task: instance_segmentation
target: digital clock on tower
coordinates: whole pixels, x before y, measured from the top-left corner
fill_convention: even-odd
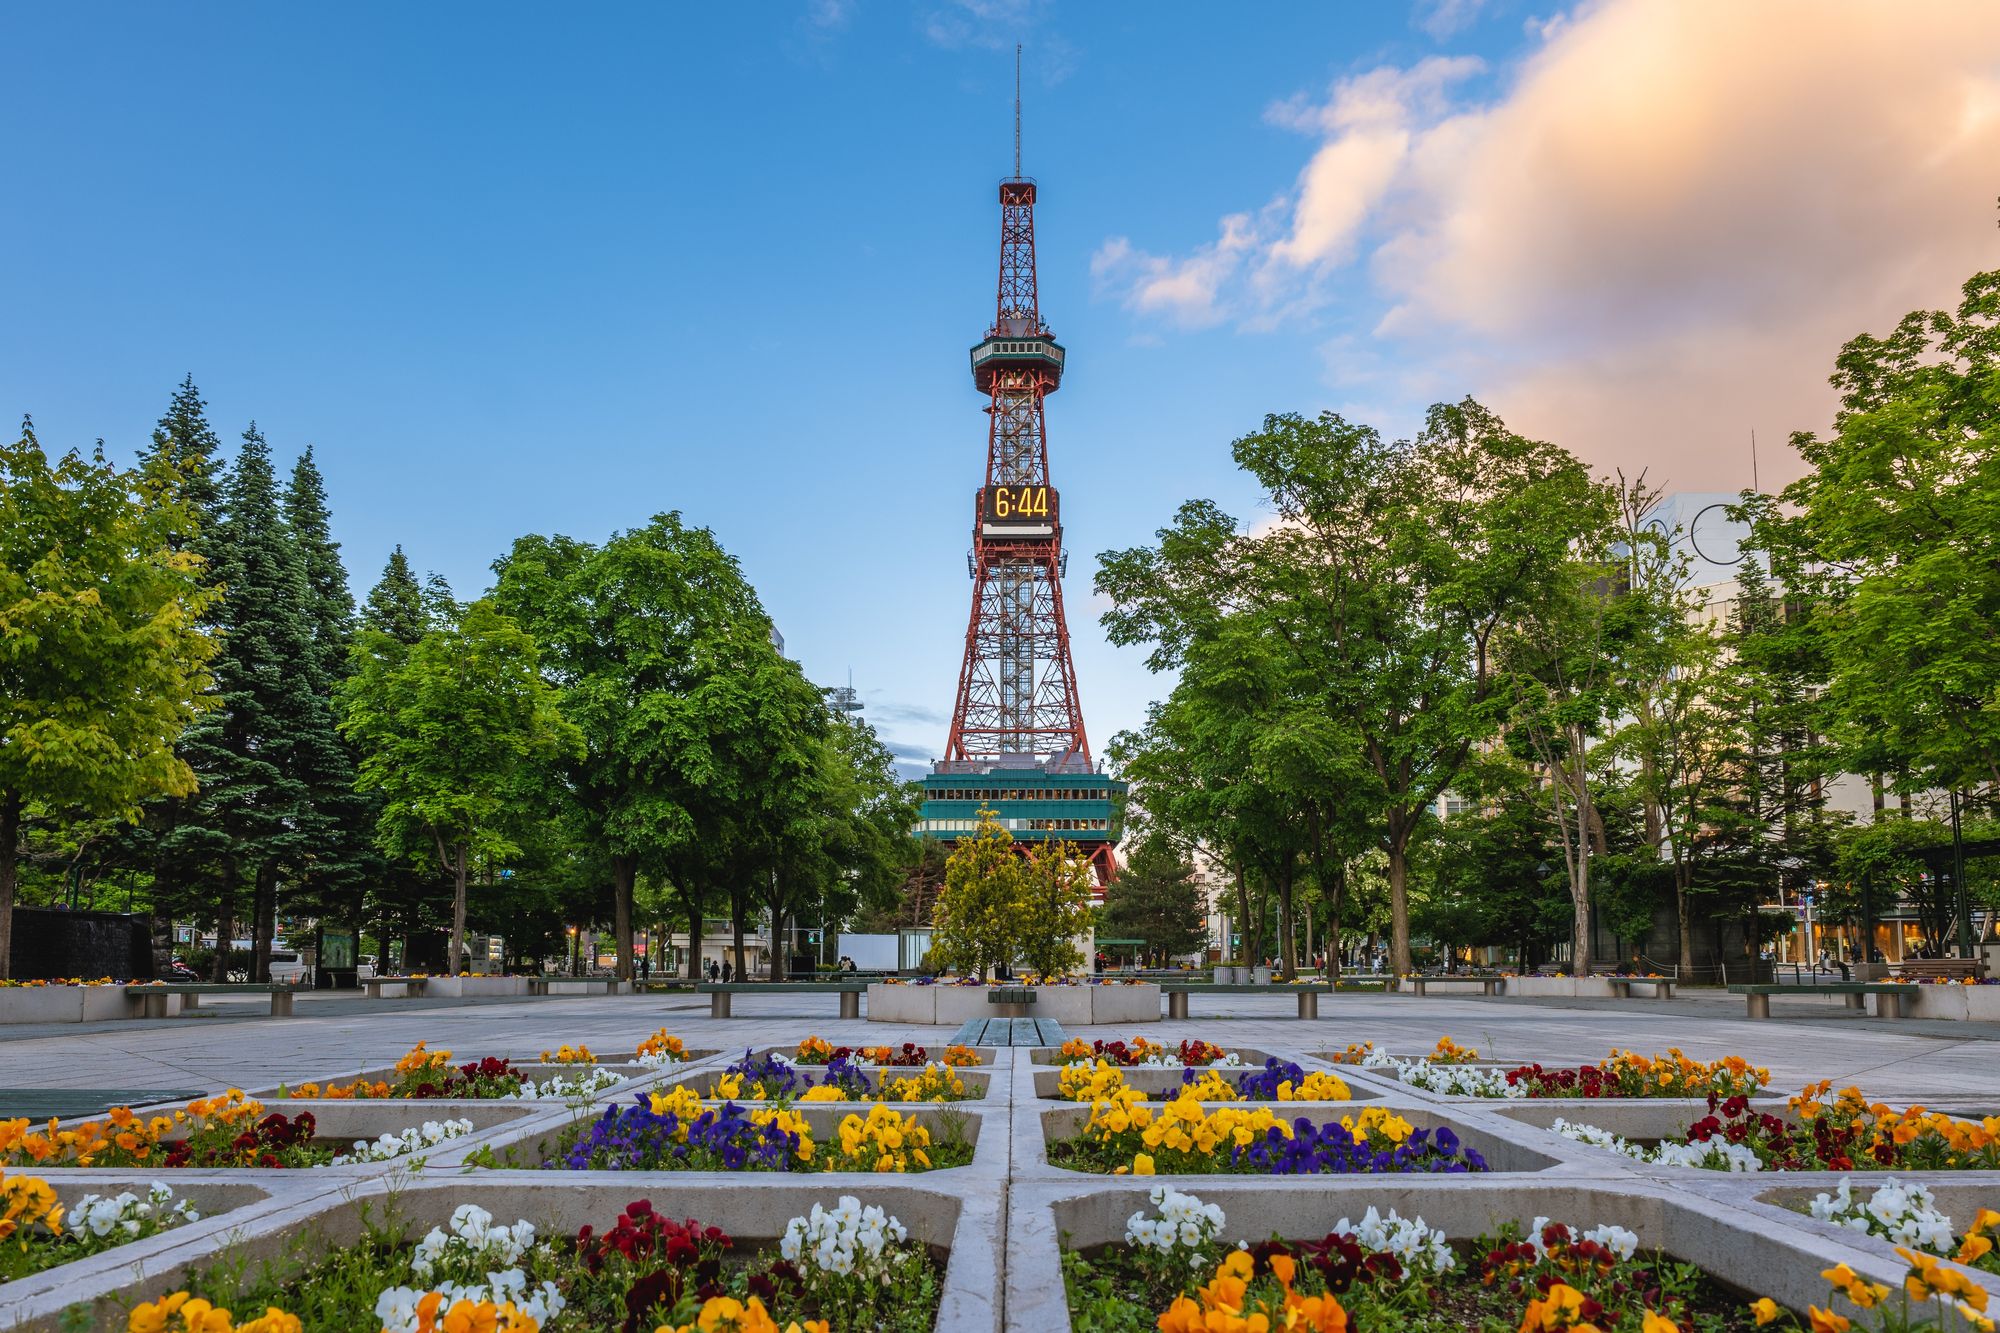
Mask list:
[[[1027,535],[1049,535],[1053,533],[1058,511],[1058,494],[1055,488],[1045,484],[1000,485],[986,487],[982,492],[982,525],[988,530],[1018,530]]]

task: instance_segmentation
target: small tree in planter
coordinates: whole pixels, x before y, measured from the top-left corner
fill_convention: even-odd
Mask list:
[[[1011,835],[1000,826],[992,809],[980,809],[978,829],[970,839],[959,841],[945,866],[945,882],[933,908],[934,932],[930,957],[939,968],[955,968],[969,975],[983,977],[991,967],[1011,961],[1022,948],[1021,911],[1025,867],[1013,848]]]
[[[1045,980],[1075,971],[1084,961],[1075,939],[1090,927],[1091,909],[1091,865],[1074,844],[1065,841],[1046,844],[1030,852],[1022,873],[1022,892],[1016,916],[1020,956],[1030,972]]]

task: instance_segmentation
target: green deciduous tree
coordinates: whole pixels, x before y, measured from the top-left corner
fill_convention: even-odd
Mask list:
[[[764,710],[750,694],[748,680],[758,671],[777,671],[768,618],[738,566],[707,529],[685,526],[678,514],[664,514],[597,547],[565,537],[524,536],[499,563],[495,602],[527,627],[542,648],[544,670],[561,691],[563,713],[582,730],[584,748],[563,770],[563,785],[584,839],[599,849],[610,866],[620,975],[632,976],[633,889],[641,870],[657,871],[673,884],[690,925],[690,966],[699,955],[703,911],[717,890],[733,892],[732,907],[754,900],[759,888],[745,877],[771,869],[747,850],[748,842],[771,832],[741,822],[778,785],[797,775],[809,750],[804,739],[784,755],[762,754],[744,726],[756,725],[766,739],[783,731],[766,724],[795,710],[777,698]]]
[[[1758,541],[1772,552],[1773,572],[1792,596],[1810,598],[1826,658],[1828,723],[1860,772],[1896,771],[1900,766],[1937,785],[2000,784],[2000,586],[2000,448],[2000,271],[1968,279],[1956,311],[1913,311],[1886,338],[1860,334],[1841,349],[1832,381],[1842,401],[1829,437],[1800,432],[1792,440],[1811,470],[1773,502],[1756,506]]]
[[[1020,899],[1017,908],[1019,956],[1031,975],[1046,981],[1075,973],[1084,961],[1079,942],[1091,925],[1094,877],[1089,860],[1072,842],[1054,841],[1029,848],[1019,881]]]
[[[363,631],[353,649],[353,672],[339,688],[343,729],[362,751],[359,782],[384,797],[379,836],[384,849],[413,862],[434,861],[453,876],[454,892],[448,966],[458,967],[464,940],[468,886],[474,858],[505,858],[518,850],[512,827],[523,815],[511,802],[521,789],[521,770],[569,759],[582,749],[581,735],[558,712],[555,692],[540,678],[535,643],[520,627],[485,600],[472,603],[453,624],[437,627],[409,646],[378,630]]]
[[[133,817],[145,799],[191,792],[195,776],[173,748],[178,732],[196,713],[215,645],[199,624],[214,594],[205,584],[200,558],[188,550],[199,520],[170,459],[159,459],[132,473],[71,452],[51,464],[26,421],[20,441],[0,449],[0,979],[9,975],[18,840],[23,813],[34,806],[63,816]]]
[[[1296,677],[1319,681],[1329,757],[1352,749],[1356,799],[1364,800],[1388,864],[1394,966],[1410,967],[1408,873],[1411,844],[1477,745],[1494,735],[1500,723],[1493,648],[1498,629],[1549,598],[1571,574],[1570,547],[1599,501],[1597,489],[1581,465],[1561,448],[1515,435],[1493,414],[1471,400],[1433,407],[1415,440],[1394,443],[1337,416],[1274,416],[1234,445],[1235,460],[1258,481],[1277,521],[1246,533],[1211,503],[1189,504],[1155,547],[1106,554],[1096,587],[1116,604],[1104,619],[1113,642],[1155,644],[1149,663],[1155,670],[1179,669],[1221,608],[1254,608],[1294,661]]]
[[[1147,953],[1163,957],[1178,957],[1199,951],[1207,942],[1205,897],[1194,866],[1164,835],[1156,833],[1142,840],[1106,891],[1099,930],[1110,938],[1139,939]]]
[[[1022,945],[1020,912],[1025,865],[1014,849],[1011,834],[999,825],[994,811],[981,808],[973,836],[959,839],[947,862],[945,884],[934,909],[933,964],[941,970],[954,968],[969,976],[983,977],[992,969],[1012,962]]]

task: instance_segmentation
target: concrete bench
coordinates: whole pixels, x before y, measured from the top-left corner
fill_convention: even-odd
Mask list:
[[[287,983],[176,983],[160,985],[132,985],[125,987],[126,996],[141,1000],[143,1017],[162,1018],[167,1016],[166,996],[180,996],[182,1015],[198,1010],[201,995],[229,995],[268,994],[270,998],[270,1017],[293,1017],[293,1000],[297,988]]]
[[[1291,994],[1296,996],[1298,1019],[1313,1019],[1318,1017],[1318,999],[1328,989],[1322,984],[1298,985],[1283,983],[1242,983],[1162,982],[1159,989],[1167,996],[1169,1020],[1184,1020],[1188,1018],[1189,996],[1194,993],[1211,994],[1249,994],[1256,995]]]
[[[1477,986],[1483,995],[1499,995],[1504,978],[1497,975],[1477,974],[1440,974],[1415,976],[1406,979],[1406,983],[1417,997],[1425,996],[1429,987]]]
[[[1865,995],[1878,995],[1878,1014],[1885,1019],[1900,1019],[1902,997],[1916,993],[1917,984],[1869,983],[1826,983],[1822,984],[1731,984],[1728,992],[1746,996],[1747,1018],[1766,1019],[1770,1018],[1769,1001],[1771,996],[1810,995],[1840,995],[1849,1009],[1865,1009]]]
[[[736,994],[839,994],[839,1016],[844,1019],[858,1019],[860,1015],[860,999],[870,983],[863,981],[838,982],[753,982],[701,983],[696,986],[696,991],[710,996],[712,1018],[731,1018],[731,999]]]
[[[403,998],[417,998],[423,995],[430,979],[426,977],[412,977],[378,976],[362,981],[368,999],[374,1000],[383,998],[383,987],[399,987]]]
[[[1676,983],[1674,979],[1655,977],[1608,976],[1603,979],[1619,998],[1630,998],[1631,988],[1635,986],[1651,987],[1655,999],[1672,999]]]
[[[1003,1018],[968,1020],[956,1030],[950,1040],[951,1045],[1005,1047],[1059,1047],[1066,1038],[1061,1025],[1053,1020]]]

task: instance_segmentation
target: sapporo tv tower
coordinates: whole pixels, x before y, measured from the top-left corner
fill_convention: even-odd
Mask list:
[[[989,432],[984,483],[975,495],[969,570],[975,587],[946,754],[924,781],[923,833],[950,843],[976,828],[979,808],[992,808],[1019,845],[1069,840],[1090,857],[1101,890],[1115,872],[1114,846],[1120,833],[1114,801],[1126,788],[1093,765],[1080,704],[1063,605],[1061,578],[1065,568],[1058,490],[1052,483],[1045,425],[1045,398],[1060,386],[1066,356],[1039,313],[1034,224],[1037,184],[1020,173],[1019,51],[1017,47],[1014,175],[1000,183],[1001,233],[995,320],[970,357],[975,386],[988,398]]]

